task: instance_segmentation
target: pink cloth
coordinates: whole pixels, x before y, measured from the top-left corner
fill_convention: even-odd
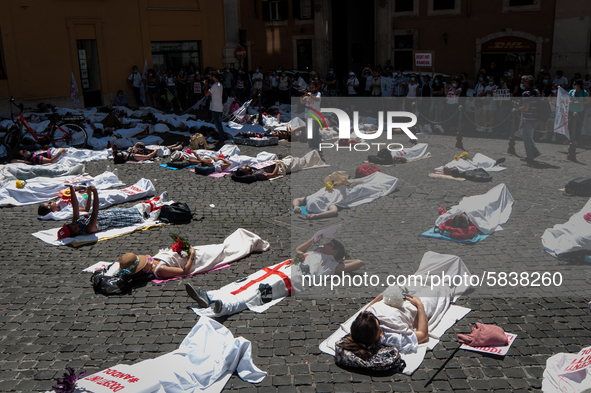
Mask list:
[[[460,343],[475,347],[492,346],[505,346],[509,343],[507,337],[504,331],[501,327],[493,325],[488,325],[477,322],[475,327],[472,327],[472,331],[469,335],[458,334],[458,339]]]

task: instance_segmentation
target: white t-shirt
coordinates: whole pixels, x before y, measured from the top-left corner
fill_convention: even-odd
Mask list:
[[[418,96],[417,93],[419,86],[419,84],[418,83],[412,84],[411,82],[408,86],[408,90],[407,97],[410,98],[415,98]]]
[[[563,85],[568,85],[568,79],[564,76],[560,78],[556,77],[553,82],[553,84]]]
[[[131,73],[128,78],[128,80],[132,81],[133,86],[140,89],[142,78],[141,74],[139,72],[137,73]]]
[[[357,93],[354,86],[357,85],[359,85],[359,80],[355,77],[351,77],[347,80],[348,94],[353,95],[357,94]]]
[[[279,86],[279,77],[277,76],[272,76],[274,75],[270,76],[270,82],[271,88],[275,88]]]
[[[263,74],[260,72],[252,74],[252,80],[260,78],[262,80],[254,82],[253,83],[253,88],[256,89],[262,89],[262,83]]]
[[[318,282],[318,278],[323,279],[323,276],[327,275],[329,276],[334,274],[339,264],[334,258],[333,256],[324,254],[318,251],[314,251],[307,254],[304,261],[299,265],[292,266],[291,279],[293,288],[295,289],[296,293],[300,292],[308,288],[310,283],[308,279],[303,280],[303,275],[308,275],[311,277],[317,277],[316,282]],[[309,273],[306,268],[300,265],[306,265],[309,269]]]
[[[301,76],[298,80],[297,84],[299,89],[301,90],[305,90],[308,86],[307,84]]]
[[[223,105],[222,100],[223,88],[219,82],[213,84],[209,90],[211,93],[211,100],[210,107],[209,109],[213,112],[223,112]]]
[[[307,97],[305,103],[306,107],[309,107],[318,111],[320,111],[321,108],[320,103],[321,93],[319,92],[315,92],[317,93],[309,93],[313,96],[308,98]],[[312,97],[316,98],[318,98],[318,101],[312,99]],[[306,116],[310,116],[307,113]]]
[[[370,75],[366,77],[366,81],[365,90],[368,91],[371,89],[371,85],[373,78],[374,77]]]
[[[448,104],[458,104],[459,102],[459,93],[458,95],[454,94],[453,90],[450,88],[451,89],[447,90],[447,96],[446,94]],[[461,89],[459,86],[457,89],[456,87],[456,92],[461,93]]]

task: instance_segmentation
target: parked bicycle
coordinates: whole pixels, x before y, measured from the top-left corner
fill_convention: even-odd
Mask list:
[[[0,157],[6,161],[10,160],[17,149],[23,136],[23,132],[27,131],[35,141],[43,145],[50,144],[55,147],[69,147],[82,148],[86,145],[88,136],[84,128],[73,122],[85,120],[83,116],[79,116],[63,117],[56,113],[53,113],[47,116],[50,122],[43,131],[37,132],[31,127],[23,114],[24,107],[22,103],[18,105],[15,102],[14,98],[10,98],[11,118],[13,123],[2,138],[0,149]],[[20,114],[15,118],[12,106],[14,106],[20,110]]]

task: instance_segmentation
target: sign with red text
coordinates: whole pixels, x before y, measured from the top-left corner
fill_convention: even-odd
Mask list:
[[[586,369],[591,368],[591,347],[586,347],[588,348],[583,348],[571,362],[565,364],[557,375],[561,376],[580,371]]]
[[[415,62],[415,66],[418,67],[432,67],[433,65],[433,53],[427,52],[415,52],[414,54]]]
[[[95,393],[113,393],[120,392],[141,393],[158,391],[160,384],[153,374],[150,376],[149,369],[147,375],[138,375],[138,369],[133,366],[120,364],[84,378],[78,381],[77,385],[87,391]]]
[[[467,350],[491,354],[501,356],[505,356],[508,352],[517,335],[509,333],[505,333],[509,343],[505,346],[498,346],[478,347],[474,347],[464,344],[461,345],[461,349],[465,349]]]

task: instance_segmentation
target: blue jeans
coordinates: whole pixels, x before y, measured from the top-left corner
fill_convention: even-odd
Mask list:
[[[534,155],[538,155],[539,151],[533,139],[534,131],[538,121],[524,121],[522,128],[522,135],[527,159],[534,159]]]
[[[221,143],[225,142],[225,138],[221,119],[222,117],[222,112],[218,112],[212,111],[213,121],[219,135],[219,142]]]

